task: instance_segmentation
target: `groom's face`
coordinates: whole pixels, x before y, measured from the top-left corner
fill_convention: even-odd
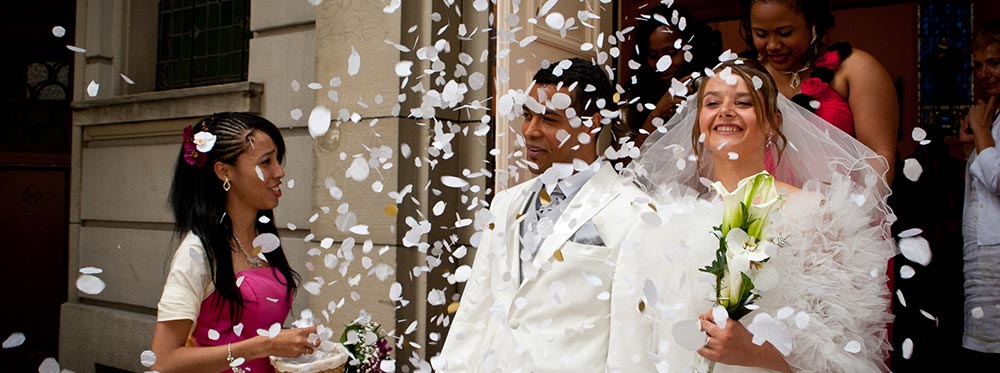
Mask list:
[[[596,147],[594,143],[596,134],[590,133],[595,123],[599,124],[599,119],[593,118],[580,119],[571,114],[575,111],[570,109],[571,116],[567,116],[567,104],[565,94],[572,100],[574,95],[565,87],[556,88],[553,84],[533,85],[528,92],[528,102],[523,106],[524,116],[522,130],[525,140],[527,159],[537,165],[537,169],[529,168],[532,173],[541,174],[555,163],[571,163],[575,157],[589,162],[593,161],[591,154]],[[569,109],[574,106],[569,104]]]

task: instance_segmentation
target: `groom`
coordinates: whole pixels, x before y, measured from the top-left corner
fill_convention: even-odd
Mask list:
[[[484,231],[467,285],[441,354],[448,372],[559,372],[634,371],[643,358],[641,348],[630,349],[640,331],[629,321],[637,318],[643,307],[636,301],[616,303],[621,292],[615,281],[624,281],[615,269],[620,253],[641,249],[652,229],[639,216],[652,210],[649,197],[616,171],[609,162],[598,157],[597,129],[613,120],[613,88],[604,72],[590,61],[578,59],[565,60],[538,71],[526,93],[522,128],[528,161],[538,166],[530,171],[539,176],[495,195],[490,210],[495,222]],[[613,285],[619,294],[612,295]]]

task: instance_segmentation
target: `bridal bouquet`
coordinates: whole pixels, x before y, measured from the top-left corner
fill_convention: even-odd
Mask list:
[[[773,176],[764,171],[740,181],[735,191],[730,192],[718,181],[711,185],[723,199],[723,222],[713,229],[720,242],[714,262],[699,270],[716,275],[716,303],[727,310],[729,318],[738,320],[752,311],[752,303],[760,296],[759,292],[768,290],[778,282],[778,272],[764,264],[778,246],[770,240],[767,231],[769,221],[768,216],[770,212],[781,204],[782,200],[775,188]]]
[[[341,337],[341,342],[354,358],[346,366],[346,373],[365,373],[389,371],[395,371],[394,363],[389,356],[392,348],[385,335],[381,332],[379,323],[372,320],[370,315],[362,311],[358,318],[346,327]]]

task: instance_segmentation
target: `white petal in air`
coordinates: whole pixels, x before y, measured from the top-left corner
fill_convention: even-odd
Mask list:
[[[99,268],[95,267],[84,267],[78,271],[82,274],[94,275],[98,274],[103,273],[103,270]]]
[[[364,181],[368,177],[370,173],[370,167],[368,162],[362,157],[355,157],[352,162],[351,165],[346,172],[346,176],[358,182]]]
[[[900,274],[901,278],[906,279],[912,278],[915,274],[915,271],[911,266],[907,265],[903,265],[900,270]]]
[[[553,12],[548,14],[545,18],[545,24],[550,28],[554,30],[560,30],[564,27],[565,23],[565,17],[561,13],[557,12]]]
[[[309,134],[314,138],[324,135],[330,129],[331,115],[330,110],[322,106],[316,106],[311,112],[308,122]]]
[[[56,359],[50,357],[43,360],[43,361],[38,368],[38,373],[60,373],[60,366]]]
[[[220,338],[220,334],[217,330],[213,329],[210,329],[207,334],[208,338],[211,340],[216,341]]]
[[[349,229],[352,233],[360,235],[367,235],[369,234],[367,225],[355,225]]]
[[[981,319],[984,315],[984,310],[980,307],[976,307],[971,310],[971,316],[976,319]]]
[[[913,228],[905,230],[897,235],[900,238],[913,237],[922,234],[922,229],[918,228]]]
[[[2,344],[2,348],[7,349],[16,347],[22,345],[26,339],[24,334],[19,332],[13,332]]]
[[[100,86],[101,85],[95,82],[96,81],[91,81],[88,85],[86,90],[89,97],[96,97],[98,94]]]
[[[303,115],[303,113],[301,109],[297,108],[290,110],[290,115],[293,121],[298,121]]]
[[[452,176],[442,176],[441,181],[444,185],[453,188],[463,188],[468,185],[467,181],[461,178]]]
[[[56,26],[52,28],[52,33],[55,37],[60,38],[64,36],[66,32],[65,28],[61,26]]]
[[[851,340],[844,346],[844,350],[850,353],[855,354],[861,351],[861,345],[858,341],[852,340]]]
[[[927,134],[925,130],[919,127],[914,127],[911,135],[913,140],[918,142],[922,141],[926,139]]]
[[[273,339],[273,338],[277,337],[281,330],[281,323],[277,323],[272,324],[268,330],[268,337]]]
[[[903,358],[908,360],[912,356],[913,348],[913,342],[910,338],[906,338],[903,343],[902,346],[902,354]]]
[[[700,319],[689,319],[687,320],[682,320],[673,324],[671,330],[676,342],[680,347],[690,351],[696,351],[705,346],[707,334],[700,328]]]
[[[668,55],[664,55],[658,60],[656,64],[656,72],[662,72],[667,70],[671,67],[672,63],[672,56]]]
[[[932,256],[928,241],[922,237],[916,236],[918,237],[909,237],[900,239],[898,245],[902,254],[910,261],[926,266],[930,263]]]
[[[259,166],[255,166],[255,171],[258,178],[262,181],[266,180],[264,178],[263,172]]]
[[[134,81],[124,74],[120,74],[121,78],[128,84],[130,85],[134,85],[135,83]]]
[[[455,274],[455,278],[456,282],[466,282],[470,277],[472,273],[472,268],[468,265],[463,265],[456,269]]]
[[[143,366],[148,368],[155,364],[156,359],[156,355],[150,350],[144,350],[140,355],[140,361]]]
[[[359,71],[361,63],[361,59],[359,54],[353,46],[351,48],[351,54],[348,60],[348,74],[351,76],[357,75]]]
[[[413,61],[399,61],[395,66],[395,72],[398,77],[406,77],[411,75],[412,73],[411,69],[413,65]]]
[[[917,160],[912,158],[907,158],[904,162],[903,172],[905,177],[911,181],[916,182],[919,178],[923,171],[922,167]]]
[[[253,241],[253,247],[260,248],[262,253],[269,253],[277,249],[280,245],[280,239],[275,234],[269,233],[265,233],[257,236]]]
[[[66,48],[76,53],[86,53],[86,49],[71,45],[67,45]]]
[[[105,289],[105,285],[104,281],[97,277],[92,275],[82,275],[78,277],[76,283],[77,289],[87,294],[94,295],[99,294]]]

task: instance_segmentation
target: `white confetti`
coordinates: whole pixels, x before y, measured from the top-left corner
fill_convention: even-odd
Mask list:
[[[728,152],[727,155],[728,159],[731,160],[736,160],[739,158],[739,154],[735,152]]]
[[[472,268],[468,265],[463,265],[456,269],[455,274],[455,278],[456,282],[466,282],[470,277],[472,273]]]
[[[86,89],[87,93],[89,97],[95,97],[97,96],[99,92],[100,84],[99,84],[92,80],[88,85]]]
[[[896,291],[896,295],[900,303],[903,307],[907,307],[907,304],[902,292],[901,289],[897,289]]]
[[[66,32],[65,28],[61,26],[56,26],[52,28],[52,33],[55,37],[60,38],[64,36]]]
[[[981,319],[984,315],[984,310],[980,307],[976,307],[971,310],[971,316],[976,319]]]
[[[133,80],[124,74],[122,73],[120,73],[121,78],[128,84],[130,85],[134,85],[135,83]]]
[[[429,305],[436,306],[444,305],[446,300],[445,294],[443,290],[437,289],[432,289],[428,294],[427,299]]]
[[[311,281],[307,281],[309,282],[306,282],[302,285],[305,290],[310,294],[316,296],[318,296],[320,293],[321,284],[317,282]]]
[[[906,279],[912,278],[915,274],[915,271],[911,266],[907,265],[903,265],[900,269],[900,274],[901,278]]]
[[[395,66],[395,72],[398,77],[406,77],[411,75],[412,73],[411,69],[413,65],[413,61],[399,61]]]
[[[855,354],[861,351],[861,345],[858,341],[852,340],[851,340],[844,346],[844,350],[850,353]]]
[[[272,233],[264,233],[257,236],[253,241],[252,245],[256,248],[260,248],[262,253],[269,253],[277,249],[280,245],[280,240],[278,236]]]
[[[898,237],[901,238],[912,237],[917,236],[923,233],[922,229],[918,228],[912,228],[903,231],[898,234]]]
[[[763,81],[760,77],[756,76],[753,76],[752,78],[752,82],[755,90],[759,90],[762,86],[763,85]]]
[[[94,295],[99,294],[105,289],[105,285],[104,281],[97,277],[92,275],[82,275],[77,278],[76,285],[77,289],[87,294]]]
[[[355,157],[344,175],[358,182],[364,181],[370,174],[370,167],[368,162],[362,157]]]
[[[724,329],[727,323],[728,319],[728,313],[725,307],[720,306],[716,306],[712,308],[712,314],[715,324]]]
[[[466,187],[469,183],[465,180],[461,178],[452,176],[441,176],[441,182],[446,186],[457,189]]]
[[[912,158],[907,158],[904,162],[903,172],[905,177],[911,181],[916,182],[919,178],[923,171],[922,167],[917,160]]]
[[[303,115],[303,113],[301,109],[297,108],[290,110],[290,115],[293,121],[298,121]]]
[[[903,358],[908,360],[912,356],[913,348],[913,342],[910,338],[906,338],[902,344],[902,354]]]
[[[56,359],[50,357],[43,360],[38,369],[38,373],[60,373],[60,366]]]
[[[810,317],[807,313],[800,311],[795,316],[794,321],[796,326],[800,329],[804,329],[809,326],[810,321]]]
[[[213,329],[210,329],[207,334],[208,338],[211,340],[216,341],[220,338],[220,334],[217,330]]]
[[[233,331],[236,336],[241,336],[244,327],[243,323],[236,324],[238,325],[233,326]]]
[[[916,237],[908,237],[900,239],[898,245],[901,252],[908,260],[926,266],[931,262],[932,254],[927,240],[918,236]]]
[[[384,372],[395,372],[396,370],[395,364],[395,360],[388,359],[386,360],[382,360],[379,364],[379,369]]]
[[[277,337],[281,330],[281,323],[275,322],[277,323],[272,324],[268,330],[267,335],[268,337],[273,339],[273,338]]]
[[[354,226],[353,226],[349,229],[352,233],[360,235],[367,235],[369,234],[368,227],[367,225],[356,225]]]
[[[357,75],[359,71],[361,63],[361,59],[359,54],[353,46],[351,48],[351,53],[348,59],[348,74],[351,76]]]
[[[397,301],[401,300],[402,288],[401,284],[397,282],[394,282],[390,287],[389,295],[389,299],[393,301]]]
[[[18,332],[14,332],[0,345],[4,349],[8,349],[12,348],[17,347],[23,344],[26,339],[25,334]]]
[[[545,24],[550,28],[554,30],[562,30],[565,25],[565,17],[561,13],[557,12],[553,12],[548,14],[545,18]]]
[[[98,274],[103,273],[103,270],[99,268],[95,267],[84,267],[78,271],[82,274],[94,275]]]
[[[295,180],[293,179],[289,179],[287,183],[288,188],[290,189],[294,188],[295,182]]]
[[[927,133],[925,130],[920,127],[914,127],[911,134],[913,140],[918,142],[922,141],[926,139]]]
[[[432,212],[434,216],[439,216],[443,213],[446,206],[446,205],[445,201],[439,201],[432,207]]]
[[[140,361],[143,366],[148,368],[155,364],[156,358],[155,353],[150,350],[144,350],[140,355]]]
[[[66,48],[76,53],[86,53],[86,49],[71,45],[67,45]]]
[[[538,38],[536,35],[531,35],[519,41],[519,45],[522,49],[526,47],[533,42]]]
[[[265,224],[269,223],[271,220],[270,218],[264,215],[262,215],[258,220],[260,223]]]
[[[322,106],[316,106],[311,112],[308,122],[309,134],[314,138],[324,135],[329,130],[331,121],[331,114],[330,110]]]
[[[656,66],[656,72],[662,72],[667,70],[671,67],[672,63],[672,56],[668,55],[664,55],[657,61]]]
[[[264,178],[264,176],[262,170],[260,167],[255,165],[255,171],[258,178],[262,181],[266,180]]]

